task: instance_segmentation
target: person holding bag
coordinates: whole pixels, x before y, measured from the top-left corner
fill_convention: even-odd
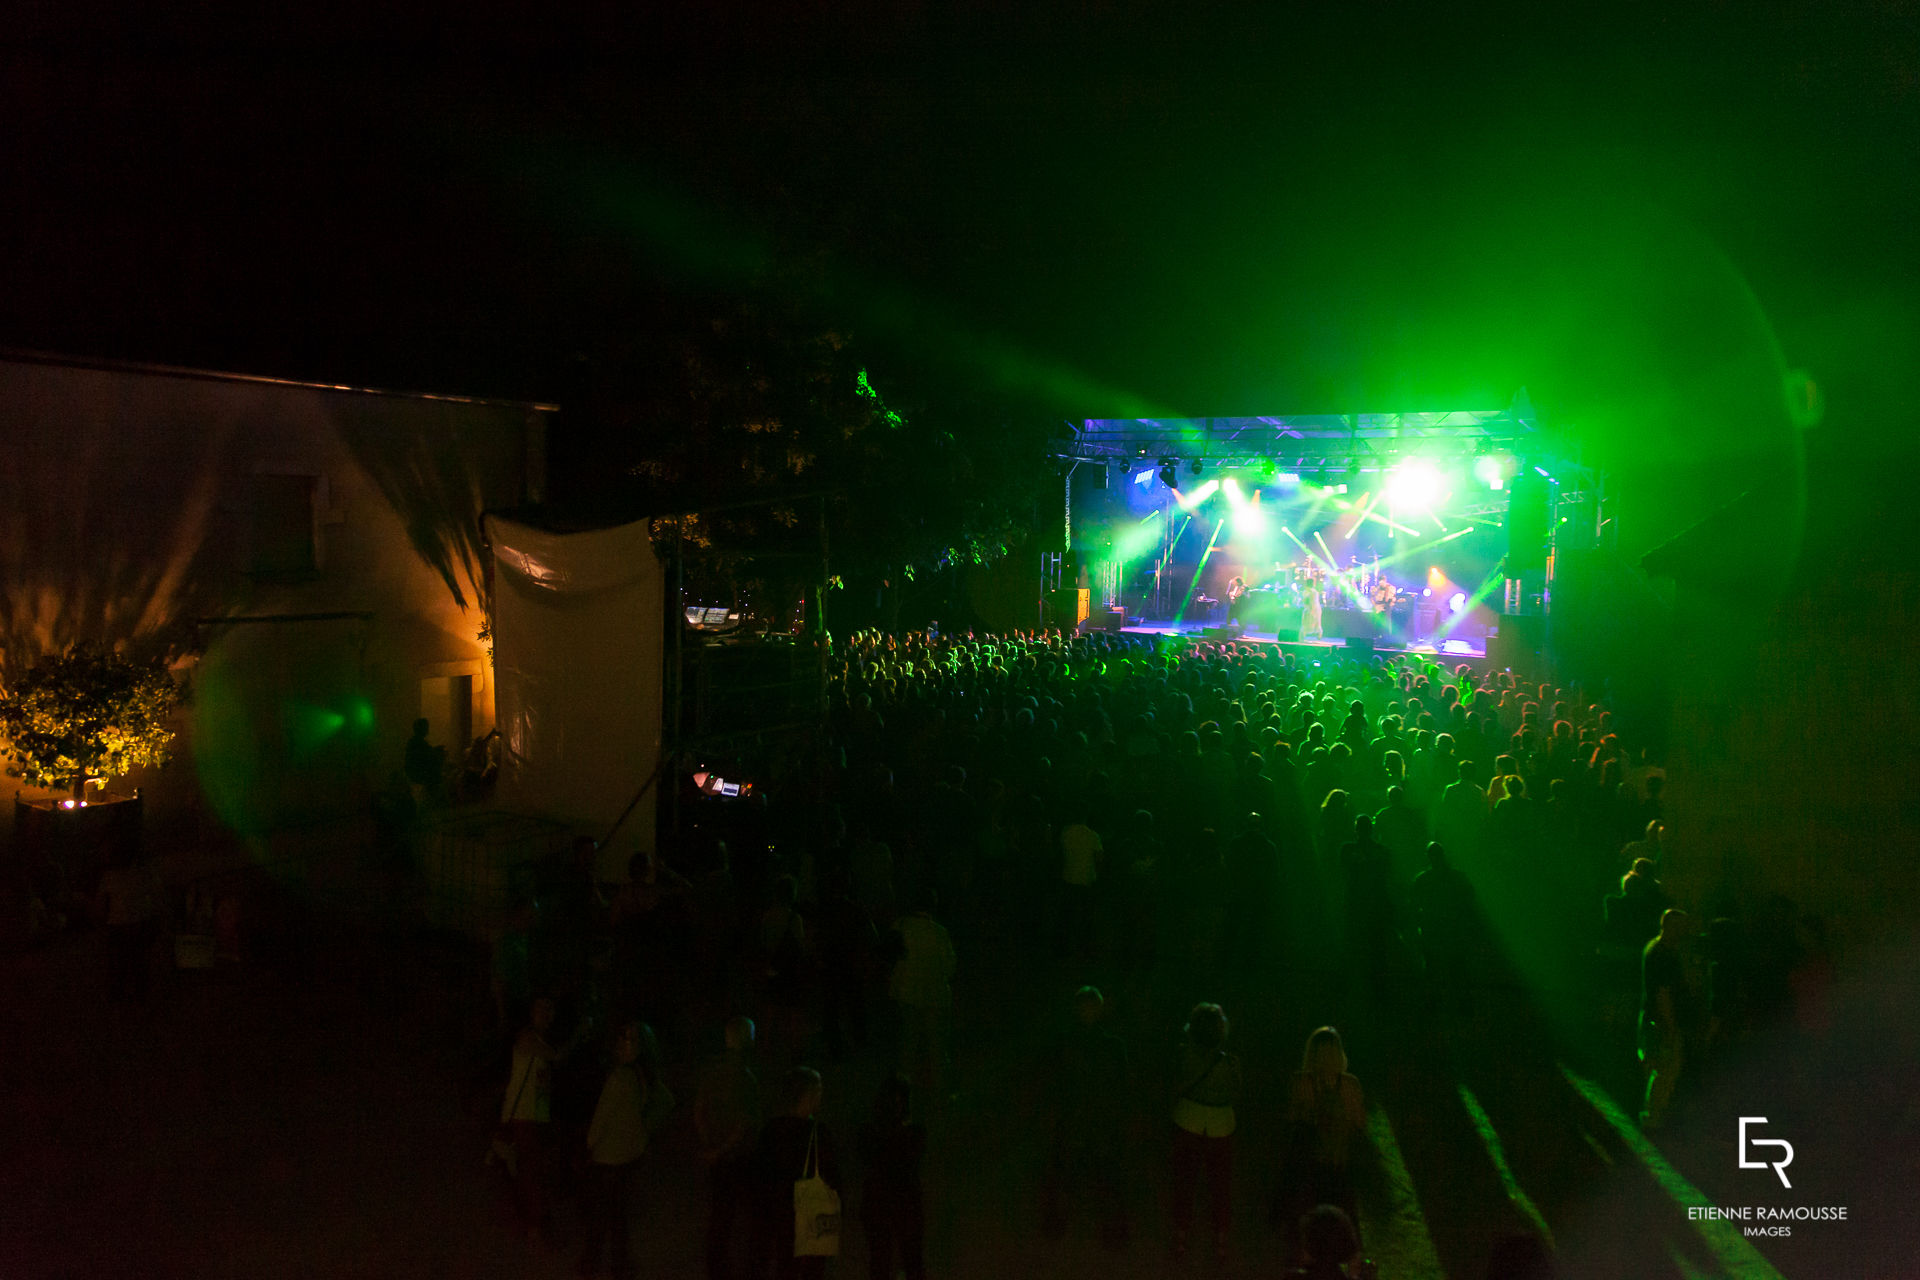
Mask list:
[[[840,1233],[840,1177],[836,1145],[829,1131],[817,1121],[825,1090],[819,1073],[807,1067],[795,1067],[786,1078],[786,1112],[768,1120],[761,1133],[756,1162],[763,1190],[759,1256],[772,1262],[774,1275],[781,1280],[819,1280],[826,1275],[826,1258],[838,1254]]]
[[[1178,1066],[1178,1086],[1172,1107],[1173,1141],[1171,1156],[1172,1192],[1169,1217],[1173,1232],[1171,1250],[1176,1259],[1186,1257],[1199,1184],[1204,1172],[1210,1205],[1216,1258],[1224,1262],[1229,1248],[1232,1211],[1232,1136],[1237,1126],[1235,1106],[1244,1083],[1240,1059],[1225,1048],[1230,1023],[1220,1005],[1202,1002],[1190,1012]]]
[[[555,1001],[543,996],[532,1002],[529,1025],[516,1037],[509,1080],[492,1154],[505,1165],[514,1184],[516,1206],[531,1239],[544,1242],[552,1237],[548,1194],[553,1068],[570,1054],[578,1039],[556,1048],[549,1039],[556,1016]]]

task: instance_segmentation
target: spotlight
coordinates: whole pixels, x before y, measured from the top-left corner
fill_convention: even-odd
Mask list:
[[[1498,491],[1502,490],[1513,473],[1514,467],[1513,459],[1509,456],[1486,454],[1474,460],[1474,475],[1491,490]]]
[[[1203,460],[1197,457],[1190,460],[1189,464],[1189,468],[1192,475],[1197,477],[1203,472]]]
[[[1176,459],[1162,459],[1159,468],[1159,478],[1163,485],[1170,489],[1177,489],[1179,480]]]
[[[1402,462],[1387,479],[1386,495],[1390,503],[1398,508],[1429,509],[1443,496],[1444,480],[1435,465],[1423,459],[1414,458]]]

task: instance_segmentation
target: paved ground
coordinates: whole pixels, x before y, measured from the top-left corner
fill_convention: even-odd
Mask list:
[[[105,1007],[99,939],[82,937],[3,961],[8,1033],[0,1046],[0,1092],[11,1104],[0,1146],[0,1277],[536,1277],[569,1275],[569,1255],[539,1251],[509,1227],[496,1177],[481,1165],[488,1127],[463,1090],[477,993],[448,965],[364,935],[320,938],[310,963],[167,975],[144,1009]],[[1170,1275],[1159,1208],[1162,1125],[1143,1119],[1132,1145],[1136,1239],[1123,1253],[1100,1248],[1085,1212],[1064,1241],[1041,1240],[1033,1194],[1040,1160],[1030,1105],[1039,1043],[1059,995],[1083,980],[1104,980],[1116,998],[1119,1028],[1142,1047],[1158,1046],[1194,998],[1219,998],[1232,1012],[1250,1083],[1240,1139],[1234,1275],[1273,1275],[1276,1239],[1268,1224],[1281,1083],[1310,1027],[1331,1019],[1347,1028],[1355,1068],[1368,1086],[1375,1151],[1364,1167],[1362,1205],[1370,1252],[1386,1277],[1483,1276],[1490,1242],[1506,1231],[1545,1224],[1577,1276],[1777,1275],[1751,1245],[1715,1241],[1686,1221],[1681,1194],[1647,1160],[1660,1154],[1609,1119],[1554,1056],[1517,990],[1484,1000],[1477,1016],[1440,1032],[1428,1008],[1378,1004],[1281,969],[1256,980],[1209,987],[1171,967],[1134,986],[1074,963],[1017,973],[1005,948],[962,937],[963,991],[998,993],[966,1000],[959,1011],[960,1096],[932,1120],[930,1257],[936,1277]],[[673,1130],[648,1161],[637,1224],[651,1276],[695,1276],[701,1200],[684,1130]],[[887,1060],[875,1051],[828,1070],[828,1123],[850,1135]],[[1679,1157],[1716,1169],[1726,1151],[1709,1142]],[[840,1274],[865,1271],[856,1232]],[[561,1206],[561,1234],[574,1233],[571,1206]],[[1794,1274],[1870,1274],[1800,1268]]]

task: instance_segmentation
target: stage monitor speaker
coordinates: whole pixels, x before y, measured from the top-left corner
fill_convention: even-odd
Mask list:
[[[1243,629],[1235,623],[1222,626],[1208,626],[1203,629],[1203,634],[1206,639],[1216,641],[1228,641],[1240,639]]]
[[[1100,629],[1110,632],[1120,632],[1126,624],[1126,609],[1117,607],[1108,609],[1093,616],[1097,620]]]
[[[1283,643],[1297,643],[1300,639],[1300,631],[1296,628],[1281,628],[1276,632],[1275,641]]]
[[[1363,653],[1372,653],[1375,647],[1373,635],[1351,636],[1345,638],[1344,645],[1349,654]]]

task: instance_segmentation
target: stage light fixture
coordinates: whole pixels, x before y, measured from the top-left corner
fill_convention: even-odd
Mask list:
[[[1192,475],[1197,477],[1202,473],[1204,464],[1202,459],[1197,457],[1189,460],[1189,469]]]
[[[1179,479],[1176,459],[1161,459],[1158,476],[1162,484],[1169,489],[1177,491]]]
[[[1199,505],[1220,488],[1219,480],[1208,480],[1189,492],[1184,493],[1176,488],[1174,494],[1177,503],[1184,510],[1190,513],[1196,511]]]
[[[1483,483],[1491,490],[1498,491],[1503,490],[1514,469],[1513,459],[1509,456],[1494,454],[1484,454],[1475,460],[1473,469],[1475,477]]]

